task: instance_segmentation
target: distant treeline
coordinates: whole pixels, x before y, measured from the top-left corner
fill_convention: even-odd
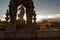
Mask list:
[[[4,30],[4,27],[5,21],[1,21],[0,19],[0,30]]]

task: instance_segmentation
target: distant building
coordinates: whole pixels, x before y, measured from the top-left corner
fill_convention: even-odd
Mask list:
[[[54,28],[59,28],[60,26],[60,20],[58,19],[43,19],[42,22],[38,23],[40,24],[40,29],[43,28],[41,29],[45,28],[45,30],[52,30]]]

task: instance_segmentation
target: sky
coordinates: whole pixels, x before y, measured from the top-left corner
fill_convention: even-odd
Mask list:
[[[60,0],[33,0],[35,8],[35,9],[37,16],[36,15],[37,21],[38,21],[45,18],[51,18],[60,17]],[[0,19],[4,20],[5,18],[5,14],[7,10],[8,8],[9,10],[8,4],[9,6],[9,1],[11,0],[0,0]]]

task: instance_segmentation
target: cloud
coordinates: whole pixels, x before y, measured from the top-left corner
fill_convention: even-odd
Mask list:
[[[4,21],[6,16],[1,14],[0,17],[1,20]]]
[[[47,18],[45,19],[54,18],[58,18],[59,17],[60,19],[60,14],[53,14],[52,15],[53,11],[48,13],[49,12],[42,11],[40,12],[36,12],[37,16],[36,15],[37,20],[35,21],[40,21],[42,19]]]
[[[39,15],[51,15],[60,14],[60,11],[52,10],[43,10],[39,11],[36,11],[36,14]]]

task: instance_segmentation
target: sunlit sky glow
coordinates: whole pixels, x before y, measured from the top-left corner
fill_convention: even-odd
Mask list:
[[[60,0],[33,0],[35,8],[35,9],[37,16],[36,15],[37,21],[38,21],[42,19],[43,18],[51,18],[60,17]],[[0,0],[0,18],[1,20],[5,20],[5,14],[8,8],[9,2],[9,0]]]

